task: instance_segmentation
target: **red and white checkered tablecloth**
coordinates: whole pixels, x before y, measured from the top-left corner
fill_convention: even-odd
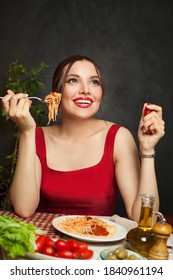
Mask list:
[[[33,224],[34,225],[42,230],[46,231],[46,234],[52,238],[55,239],[57,239],[62,236],[62,234],[52,226],[52,221],[53,219],[58,217],[62,215],[58,214],[49,213],[39,212],[35,212],[31,217],[27,218],[22,218],[15,214],[14,212],[10,211],[0,211],[0,216],[3,215],[7,215],[11,217],[11,218],[18,219],[27,223]]]

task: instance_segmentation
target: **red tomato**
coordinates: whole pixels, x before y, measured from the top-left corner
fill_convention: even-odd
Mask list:
[[[89,250],[83,251],[81,253],[81,258],[84,259],[90,259],[93,255],[93,251],[88,249]]]
[[[35,242],[36,244],[36,250],[34,251],[38,252],[41,252],[44,246],[45,246],[46,236],[45,235],[42,235],[38,236],[38,237]]]
[[[59,240],[55,241],[55,248],[58,250],[63,250],[61,249],[69,250],[70,248],[70,247],[67,242],[68,241],[61,239],[57,239]]]
[[[145,116],[151,113],[153,110],[149,109],[150,108],[145,107],[144,112],[144,116]],[[145,133],[145,134],[150,135],[152,134],[149,128]],[[147,103],[147,105],[151,104],[152,103]]]
[[[42,253],[50,256],[54,256],[54,254],[55,252],[53,247],[51,246],[46,246],[42,249]]]
[[[87,250],[88,248],[88,244],[85,242],[78,242],[78,250],[83,251],[83,250]]]
[[[54,253],[54,257],[58,257],[58,251],[55,251]]]
[[[67,242],[68,246],[69,246],[70,250],[74,251],[78,249],[79,243],[79,242],[73,239],[69,239]]]
[[[151,113],[153,110],[149,109],[150,108],[145,107],[144,112],[144,116],[145,116]],[[152,103],[147,103],[147,105],[151,104]]]
[[[45,241],[45,245],[48,246],[54,247],[55,246],[55,242],[48,236],[46,236]]]
[[[73,252],[69,250],[62,249],[62,250],[57,251],[56,253],[56,257],[63,258],[67,258],[72,259],[73,257]]]
[[[93,255],[93,251],[89,249],[81,251],[79,251],[81,250],[73,252],[73,258],[78,259],[90,259]]]

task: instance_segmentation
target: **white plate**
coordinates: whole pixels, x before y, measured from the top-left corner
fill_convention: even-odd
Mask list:
[[[60,258],[52,256],[44,255],[46,254],[36,253],[26,253],[25,257],[28,259],[37,260],[67,260],[65,261],[70,260],[79,260],[77,259],[61,258]],[[93,252],[93,256],[89,259],[86,260],[93,260],[98,259],[99,255],[95,252]]]
[[[25,256],[21,257],[21,256],[16,257],[15,260],[20,260],[22,259],[27,260],[25,259],[34,260],[67,260],[65,261],[70,260],[75,260],[73,259],[61,258],[50,256],[44,254],[38,253],[26,253]],[[12,258],[8,256],[7,252],[5,251],[1,248],[0,248],[2,256],[2,259],[5,260],[12,260]],[[93,254],[92,258],[88,259],[89,260],[95,260],[99,258],[99,254],[92,249],[93,250]],[[79,259],[74,259],[77,260]]]
[[[84,216],[69,215],[71,216],[61,216],[56,218],[52,220],[52,224],[54,227],[54,228],[63,233],[74,238],[85,241],[90,242],[106,242],[117,241],[125,238],[127,233],[127,230],[122,226],[116,223],[102,218],[98,216],[90,216],[92,217],[96,217],[103,221],[109,225],[114,226],[115,228],[116,233],[112,236],[110,237],[89,237],[91,236],[80,235],[73,233],[68,232],[60,226],[60,223],[70,218],[82,217]]]

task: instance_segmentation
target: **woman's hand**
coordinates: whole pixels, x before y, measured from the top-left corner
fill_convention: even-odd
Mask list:
[[[29,110],[32,102],[28,99],[28,94],[21,93],[15,94],[13,91],[9,90],[7,91],[7,95],[4,96],[2,100],[2,104],[6,115],[7,114],[18,126],[20,131],[22,132],[26,132],[36,127],[36,124],[32,116],[31,115]]]
[[[140,144],[140,149],[141,153],[153,153],[156,145],[163,136],[164,136],[165,132],[165,123],[162,118],[162,109],[161,107],[154,104],[149,104],[148,106],[145,102],[143,109],[138,131],[138,137]],[[150,109],[153,111],[144,117],[144,112],[146,106]],[[151,133],[147,135],[146,131],[149,129]]]

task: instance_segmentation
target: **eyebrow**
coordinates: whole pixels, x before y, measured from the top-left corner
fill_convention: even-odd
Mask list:
[[[67,77],[73,76],[74,77],[79,77],[79,75],[75,74],[68,74]]]
[[[68,77],[67,78],[71,76],[80,78],[80,76],[76,74],[70,74],[66,76]],[[93,75],[95,76],[91,76],[90,78],[96,78],[100,79],[101,78],[97,75]]]

